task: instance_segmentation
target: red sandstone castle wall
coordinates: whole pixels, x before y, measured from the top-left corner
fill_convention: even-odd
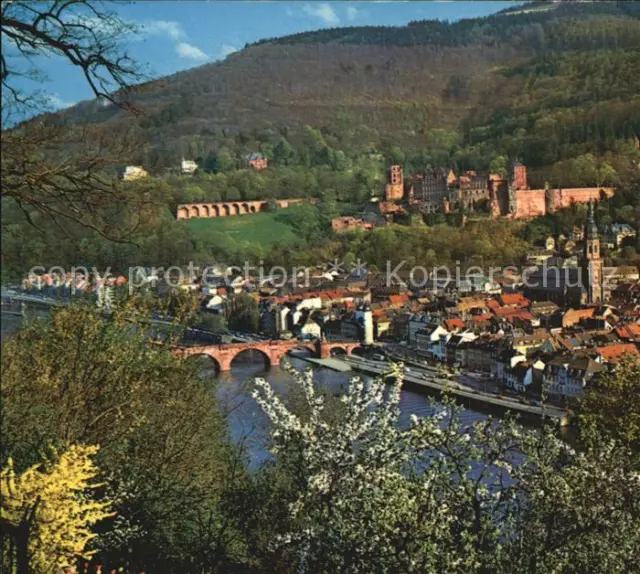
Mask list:
[[[568,189],[562,189],[554,190],[553,204],[555,209],[570,207],[572,203],[587,203],[591,201],[599,201],[601,198],[601,190],[606,197],[611,197],[614,193],[613,188],[572,188]]]
[[[552,205],[554,210],[570,207],[574,203],[587,203],[591,201],[599,201],[604,197],[609,198],[614,195],[614,188],[596,188],[583,188],[555,189],[551,190],[552,196]],[[547,213],[546,208],[545,189],[537,189],[535,190],[520,190],[516,191],[516,212],[515,217],[519,218],[540,216]]]
[[[533,217],[543,215],[546,213],[545,195],[545,189],[540,190],[524,190],[516,191],[516,212],[515,217],[519,218],[524,217]]]

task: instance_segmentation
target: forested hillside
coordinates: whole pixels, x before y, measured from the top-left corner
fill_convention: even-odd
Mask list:
[[[48,122],[75,127],[89,123],[103,134],[127,132],[141,142],[120,155],[120,165],[143,165],[154,178],[142,186],[132,183],[129,195],[145,202],[138,223],[131,209],[125,217],[135,231],[135,244],[112,244],[84,229],[67,229],[75,244],[51,226],[48,220],[10,204],[3,205],[3,223],[10,234],[5,236],[4,262],[18,268],[27,262],[55,264],[60,258],[125,266],[145,262],[175,263],[186,258],[231,260],[250,256],[282,263],[301,251],[312,261],[315,249],[327,240],[329,215],[336,213],[335,200],[357,207],[383,191],[386,168],[393,163],[402,164],[408,173],[434,166],[483,170],[518,156],[528,167],[530,185],[586,186],[607,184],[618,189],[608,219],[636,223],[640,180],[640,11],[636,2],[582,3],[533,3],[514,7],[490,17],[456,22],[420,21],[401,27],[362,27],[330,29],[258,42],[220,61],[141,85],[130,94],[131,103],[142,113],[135,115],[103,100],[87,102],[46,118]],[[174,222],[177,203],[196,201],[244,200],[312,196],[321,198],[321,214],[306,213],[307,228],[295,230],[297,245],[247,243],[241,236],[230,243],[220,236]],[[259,172],[246,167],[245,156],[260,151],[269,159],[269,168]],[[179,175],[180,159],[195,159],[201,167],[194,177]],[[116,228],[125,216],[108,214]],[[47,240],[27,220],[47,230]],[[434,250],[435,259],[448,259],[447,253]],[[335,249],[358,255],[345,244]],[[506,253],[502,262],[512,262],[513,253]]]
[[[492,154],[518,155],[533,168],[551,168],[556,162],[587,153],[619,152],[625,141],[640,133],[640,12],[636,3],[535,3],[486,18],[449,23],[436,21],[411,22],[406,27],[363,27],[326,30],[259,42],[221,61],[143,85],[132,100],[145,114],[138,120],[152,146],[136,160],[153,168],[173,167],[182,155],[196,158],[227,149],[237,161],[244,152],[263,150],[272,160],[275,146],[284,139],[295,148],[304,145],[301,127],[309,125],[322,131],[328,147],[354,157],[369,148],[399,145],[408,156],[421,156],[428,163],[450,163],[458,168],[479,167],[490,162]],[[92,121],[125,121],[124,111],[94,103],[81,104],[70,113],[75,120],[84,121],[88,113]]]

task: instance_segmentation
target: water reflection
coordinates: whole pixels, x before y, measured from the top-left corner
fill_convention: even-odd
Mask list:
[[[217,394],[223,409],[228,415],[231,436],[235,442],[246,445],[251,467],[258,465],[270,455],[266,452],[267,418],[250,394],[254,377],[261,377],[267,380],[272,386],[275,392],[285,400],[295,392],[292,376],[279,366],[271,366],[268,370],[259,358],[257,362],[234,363],[231,371],[217,375],[212,368],[205,373],[207,377],[217,377]],[[400,402],[401,424],[408,424],[412,414],[422,417],[433,415],[435,410],[442,408],[431,404],[430,398],[422,393],[403,388]],[[357,374],[367,381],[372,378],[358,373],[343,373],[324,368],[315,368],[315,379],[321,387],[337,392],[346,387],[350,378]],[[462,425],[469,425],[486,418],[486,415],[466,408],[462,414]],[[304,370],[311,365],[305,361],[290,356],[289,361],[297,370]]]

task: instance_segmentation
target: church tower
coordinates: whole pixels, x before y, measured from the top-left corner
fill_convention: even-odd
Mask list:
[[[586,286],[587,296],[586,300],[587,304],[598,304],[603,302],[603,264],[600,251],[600,241],[598,237],[598,230],[595,221],[594,206],[594,202],[590,201],[587,222],[584,231],[584,246],[581,269],[582,275],[582,282]]]

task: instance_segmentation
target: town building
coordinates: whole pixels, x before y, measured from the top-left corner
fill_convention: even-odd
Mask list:
[[[247,166],[257,170],[267,169],[268,165],[268,161],[262,153],[252,153],[247,155],[245,159],[246,159]]]
[[[630,225],[623,223],[617,223],[605,227],[604,232],[604,240],[609,249],[617,249],[621,247],[625,239],[630,238],[634,238],[636,235],[636,231]]]
[[[603,369],[601,364],[585,355],[561,355],[551,360],[545,367],[543,378],[543,384],[551,398],[558,398],[562,399],[571,398],[581,395],[585,388]]]
[[[186,160],[182,157],[181,166],[181,173],[187,175],[193,175],[196,171],[198,169],[198,165],[195,161],[191,160]]]
[[[375,223],[351,216],[341,216],[343,217],[334,218],[331,223],[333,232],[340,233],[357,229],[368,231],[376,227]]]
[[[122,179],[125,181],[132,181],[144,179],[149,176],[148,172],[139,166],[127,166],[122,174]]]

